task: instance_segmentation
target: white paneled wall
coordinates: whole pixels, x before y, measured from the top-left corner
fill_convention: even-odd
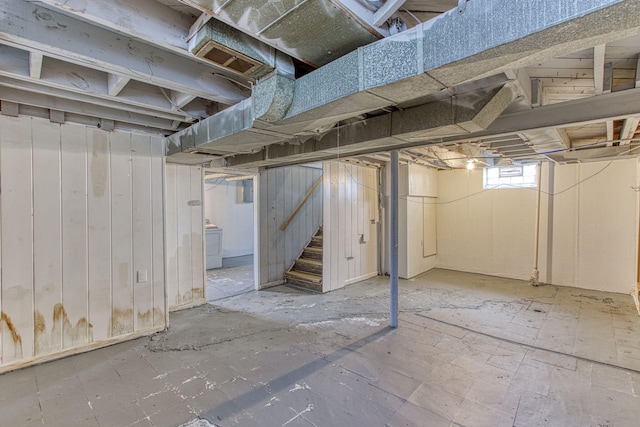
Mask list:
[[[632,188],[637,186],[639,173],[637,158],[611,162],[598,162],[555,166],[555,193],[559,193],[554,198],[552,238],[549,245],[547,239],[546,198],[543,194],[541,230],[540,273],[541,281],[584,288],[625,293],[636,293],[638,250],[639,193]],[[543,170],[543,186],[547,183],[548,170],[545,166]],[[546,266],[551,258],[551,272]]]
[[[187,166],[172,164],[166,164],[166,213],[167,221],[166,236],[167,258],[167,291],[170,310],[180,309],[205,303],[205,285],[204,244],[203,191],[204,181],[202,168],[198,166]]]
[[[2,184],[0,216],[1,275],[0,290],[0,372],[63,354],[69,354],[164,328],[166,324],[164,269],[164,230],[162,181],[164,164],[162,138],[116,131],[107,132],[94,128],[71,124],[55,124],[43,119],[0,116],[0,177]]]
[[[377,275],[378,271],[378,234],[377,229],[379,221],[377,169],[350,164],[336,161],[323,163],[324,172],[323,181],[324,201],[323,214],[324,227],[323,276],[323,292],[334,290]]]
[[[539,259],[540,281],[560,285],[624,293],[636,292],[638,253],[638,193],[632,188],[637,186],[639,173],[637,159],[555,166],[554,208],[550,216],[548,212],[548,195],[542,195]],[[440,202],[454,201],[437,207],[438,255],[438,267],[529,280],[533,269],[536,195],[536,189],[500,189],[482,192],[482,170],[438,171]],[[542,171],[542,189],[549,192],[549,168],[545,164]],[[548,218],[553,220],[553,232],[548,240]]]
[[[437,251],[437,222],[436,207],[438,192],[437,170],[414,164],[400,165],[399,177],[399,277],[404,278],[414,277],[435,267]]]
[[[322,170],[314,167],[297,166],[265,170],[260,173],[258,187],[259,227],[258,231],[259,249],[259,287],[265,287],[282,283],[284,279],[284,274],[293,264],[311,238],[322,221],[322,185],[315,191],[284,231],[279,229],[294,211],[313,186],[322,176]]]

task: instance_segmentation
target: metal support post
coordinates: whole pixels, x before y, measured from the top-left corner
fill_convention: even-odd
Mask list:
[[[398,198],[399,153],[396,149],[391,152],[391,166],[390,213],[390,328],[397,328],[398,324],[398,210],[399,196]]]

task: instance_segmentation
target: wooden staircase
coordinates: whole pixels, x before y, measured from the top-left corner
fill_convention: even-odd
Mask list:
[[[322,273],[323,267],[322,263],[323,253],[323,242],[322,225],[318,230],[289,271],[285,275],[285,282],[290,285],[307,289],[316,292],[322,292]]]

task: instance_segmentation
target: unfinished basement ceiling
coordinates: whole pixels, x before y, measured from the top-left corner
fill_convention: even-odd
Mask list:
[[[82,0],[0,0],[0,97],[3,115],[23,114],[46,117],[55,122],[73,121],[109,129],[117,128],[170,135],[249,100],[257,81],[239,65],[235,67],[190,53],[189,43],[208,22],[229,26],[236,38],[262,54],[272,68],[288,63],[287,54],[299,65],[303,62],[321,67],[363,46],[395,37],[430,19],[442,19],[447,9],[467,19],[481,7],[475,2],[412,0],[293,0],[289,1],[225,0],[142,0],[134,2],[103,0],[88,3]],[[453,154],[487,148],[488,163],[521,162],[540,160],[578,161],[634,155],[640,108],[638,68],[640,37],[629,28],[587,40],[569,41],[559,56],[531,55],[531,60],[456,84],[446,84],[425,93],[350,111],[347,104],[339,116],[317,120],[305,128],[303,140],[309,139],[309,130],[319,131],[319,137],[333,129],[360,124],[410,108],[467,97],[509,82],[516,99],[484,130],[466,135],[450,135],[425,132],[407,141],[389,140],[389,144],[362,141],[359,148],[344,154],[365,155],[394,148],[415,150],[424,145],[440,145],[440,149],[417,153],[426,158],[443,150],[452,150]],[[192,147],[168,158],[171,162],[208,163],[213,159],[240,168],[267,167],[332,158],[337,150],[313,154],[294,147],[301,142],[300,135],[283,135],[267,127],[251,147],[231,139],[223,151]],[[506,139],[520,145],[509,151],[495,148],[494,142]],[[626,9],[635,7],[634,1],[600,3],[623,4]],[[449,167],[454,163],[444,164],[431,156],[432,164]],[[386,96],[398,91],[391,85]],[[570,120],[560,118],[578,111]],[[239,58],[246,51],[236,46]],[[254,70],[261,65],[247,60]],[[211,55],[219,55],[225,45]],[[561,32],[559,38],[572,36]],[[299,75],[310,71],[309,65]]]

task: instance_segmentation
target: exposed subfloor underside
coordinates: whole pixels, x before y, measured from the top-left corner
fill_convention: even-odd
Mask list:
[[[637,426],[640,412],[640,320],[629,296],[551,286],[532,288],[525,282],[437,269],[414,280],[401,281],[400,327],[394,331],[387,328],[388,279],[376,278],[324,295],[306,294],[283,287],[221,299],[209,305],[172,314],[170,331],[0,376],[0,417],[3,425],[174,426],[186,423],[192,426],[582,426]]]

